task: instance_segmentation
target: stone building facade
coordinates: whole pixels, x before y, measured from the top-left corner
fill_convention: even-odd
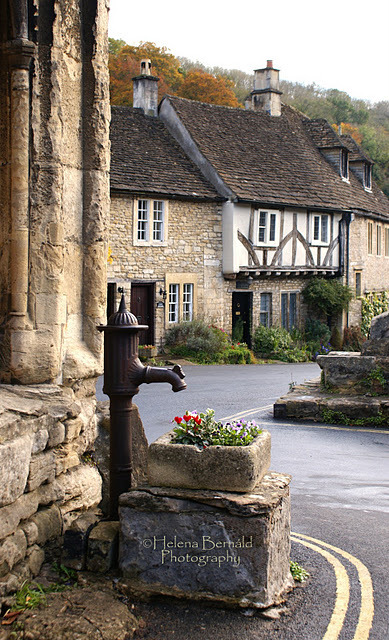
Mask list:
[[[108,7],[107,0],[80,1],[2,0],[0,5],[0,481],[0,599],[40,571],[46,542],[60,539],[67,527],[84,510],[97,506],[101,499],[101,478],[96,468],[87,463],[84,454],[91,449],[96,436],[95,391],[96,378],[102,371],[102,338],[95,326],[105,321],[109,201],[109,156]]]
[[[311,277],[338,278],[358,292],[389,289],[389,274],[386,268],[385,251],[389,251],[389,201],[371,179],[371,161],[349,136],[339,136],[324,119],[311,120],[295,110],[282,104],[277,71],[269,60],[266,69],[256,69],[254,87],[245,111],[166,96],[156,108],[158,79],[152,75],[149,60],[135,80],[134,91],[135,109],[114,108],[112,124],[111,233],[113,263],[109,270],[109,286],[119,285],[133,289],[131,304],[133,312],[153,327],[145,340],[160,345],[165,330],[173,323],[192,318],[192,312],[207,318],[229,332],[233,330],[250,345],[253,331],[258,324],[304,328],[307,310],[303,303],[302,292]],[[343,326],[360,323],[360,301],[354,300],[342,321]],[[189,314],[184,311],[185,284],[192,284],[192,310]],[[147,310],[138,293],[142,284],[150,287]],[[212,222],[212,202],[217,204],[217,225]],[[208,203],[202,211],[193,204],[201,198]],[[147,84],[147,92],[141,90],[143,82]]]
[[[349,315],[349,325],[360,325],[361,311],[361,297],[372,293],[389,291],[389,221],[382,217],[375,216],[364,217],[356,215],[350,224],[350,252],[348,276],[348,282],[356,298],[350,302]]]

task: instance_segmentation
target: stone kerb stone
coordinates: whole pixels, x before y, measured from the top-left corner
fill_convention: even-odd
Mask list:
[[[158,594],[191,599],[216,601],[231,606],[264,608],[280,602],[292,584],[289,568],[290,548],[290,521],[289,476],[270,472],[251,493],[240,494],[217,491],[148,487],[131,490],[120,497],[120,536],[119,565],[131,593]]]

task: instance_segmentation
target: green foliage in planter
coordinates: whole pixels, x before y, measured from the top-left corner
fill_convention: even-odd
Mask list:
[[[389,302],[389,294],[386,290],[380,293],[369,294],[363,297],[361,301],[361,316],[362,314],[361,330],[362,334],[367,338],[369,337],[370,328],[372,319],[376,316],[387,311]]]
[[[254,438],[263,431],[253,421],[249,422],[241,420],[232,421],[224,424],[220,421],[216,421],[214,417],[215,413],[213,409],[208,408],[205,413],[189,412],[188,410],[183,417],[176,416],[173,421],[177,425],[173,430],[175,435],[172,442],[179,444],[191,444],[202,450],[210,446],[220,445],[227,446],[246,446],[252,442]]]
[[[335,316],[339,314],[348,307],[348,304],[353,296],[351,289],[337,280],[321,278],[312,278],[303,291],[302,294],[304,301],[310,308],[323,314],[327,317]]]

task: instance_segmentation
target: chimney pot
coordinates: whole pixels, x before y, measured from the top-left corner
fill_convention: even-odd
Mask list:
[[[273,68],[273,60],[267,60],[267,68]]]

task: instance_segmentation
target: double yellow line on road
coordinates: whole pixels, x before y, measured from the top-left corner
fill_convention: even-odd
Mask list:
[[[310,549],[321,554],[332,566],[334,570],[336,579],[336,597],[335,604],[331,618],[325,634],[322,640],[337,640],[342,629],[347,611],[349,602],[350,590],[349,578],[346,569],[340,560],[326,549],[329,549],[349,561],[357,569],[361,592],[360,603],[360,611],[357,626],[352,640],[368,640],[373,621],[374,611],[374,601],[372,580],[369,572],[365,565],[359,560],[344,550],[324,542],[299,533],[292,533],[291,538],[294,542],[299,543]]]

